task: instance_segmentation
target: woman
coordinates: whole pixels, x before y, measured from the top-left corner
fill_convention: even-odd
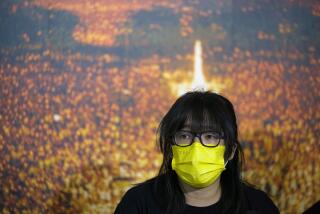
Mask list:
[[[163,157],[163,161],[158,176],[130,189],[124,196],[115,211],[116,214],[129,213],[150,213],[154,214],[167,213],[181,213],[185,214],[208,213],[230,213],[234,214],[247,213],[279,213],[277,208],[264,192],[255,189],[245,184],[241,178],[241,169],[243,154],[238,139],[236,116],[232,105],[229,100],[216,93],[195,91],[187,93],[178,99],[161,121],[159,128],[159,136],[158,140]]]

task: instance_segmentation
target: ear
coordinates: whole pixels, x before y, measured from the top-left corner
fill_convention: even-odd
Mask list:
[[[233,144],[235,145],[232,147],[232,152],[229,158],[228,157],[228,161],[232,160],[237,149],[237,144]]]

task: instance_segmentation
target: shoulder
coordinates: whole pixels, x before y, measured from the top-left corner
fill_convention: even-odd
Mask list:
[[[255,188],[254,187],[247,184],[244,184],[244,191],[249,203],[250,209],[257,212],[262,214],[265,213],[271,214],[275,213],[279,213],[279,211],[278,209],[268,195],[264,192]]]
[[[115,211],[116,214],[129,213],[148,213],[148,210],[153,209],[156,207],[155,200],[154,200],[152,188],[153,188],[154,178],[143,183],[137,185],[131,188],[126,192],[117,206],[117,207]]]
[[[126,192],[125,196],[135,196],[144,197],[146,195],[152,194],[152,187],[154,182],[153,180],[155,179],[151,179],[151,180],[146,181],[142,183],[140,183],[136,185],[131,188]],[[141,193],[144,193],[144,195],[141,195]]]

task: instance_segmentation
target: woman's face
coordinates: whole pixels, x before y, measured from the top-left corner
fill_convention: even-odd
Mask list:
[[[174,145],[172,146],[173,158],[171,164],[172,168],[177,174],[180,180],[184,183],[196,188],[203,188],[209,186],[217,180],[225,169],[226,160],[225,157],[225,149],[223,137],[223,133],[211,127],[202,125],[193,127],[188,123],[187,123],[174,134]]]

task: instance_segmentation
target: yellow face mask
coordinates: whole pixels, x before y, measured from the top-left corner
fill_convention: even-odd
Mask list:
[[[216,147],[211,148],[203,146],[200,142],[195,142],[191,145],[186,147],[180,147],[176,145],[172,146],[173,155],[172,164],[171,162],[172,168],[177,174],[180,179],[185,183],[193,187],[197,188],[201,188],[206,187],[213,183],[221,174],[225,169],[224,157],[225,147],[224,145],[220,145]]]

